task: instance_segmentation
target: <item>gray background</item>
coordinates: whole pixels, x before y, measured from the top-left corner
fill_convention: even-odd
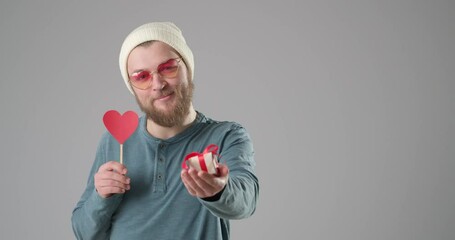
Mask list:
[[[133,98],[124,85],[118,69],[118,52],[124,37],[134,28],[145,22],[171,20],[181,27],[195,55],[195,108],[216,119],[233,120],[245,125],[254,140],[258,174],[261,185],[260,199],[256,214],[246,220],[232,221],[232,239],[455,239],[455,49],[455,1],[413,1],[407,0],[363,1],[218,1],[69,1],[1,1],[0,8],[0,109],[1,113],[0,136],[1,168],[0,239],[73,239],[69,217],[84,188],[99,138],[105,129],[101,118],[108,109],[139,111]]]

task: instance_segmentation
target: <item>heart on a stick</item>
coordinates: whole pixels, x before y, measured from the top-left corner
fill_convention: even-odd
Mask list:
[[[114,110],[110,110],[105,113],[103,117],[103,121],[107,129],[116,140],[121,144],[123,144],[135,131],[138,125],[139,120],[138,116],[135,112],[131,111],[127,111],[122,115],[118,112]]]

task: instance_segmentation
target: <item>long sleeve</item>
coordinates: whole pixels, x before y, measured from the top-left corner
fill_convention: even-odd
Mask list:
[[[243,127],[236,123],[214,121],[199,113],[195,123],[184,131],[169,139],[157,139],[148,133],[146,127],[146,118],[142,117],[137,131],[125,142],[123,154],[132,188],[124,194],[115,195],[106,199],[100,197],[94,188],[94,176],[101,165],[108,161],[115,160],[119,153],[119,144],[109,133],[105,134],[99,144],[95,160],[89,175],[86,188],[72,214],[72,226],[77,239],[147,239],[151,237],[159,239],[229,239],[230,226],[229,219],[239,219],[248,217],[255,212],[259,191],[259,184],[254,172],[255,167],[253,146],[249,136]],[[216,144],[219,148],[219,161],[229,167],[229,178],[226,186],[215,198],[203,199],[193,197],[189,194],[180,177],[181,165],[185,155],[194,151],[200,151],[210,144]]]
[[[230,171],[228,182],[219,198],[214,201],[207,201],[200,198],[200,202],[206,207],[215,215],[221,218],[228,219],[240,219],[248,217],[252,215],[256,208],[257,201],[259,194],[259,182],[254,173],[254,152],[252,142],[244,128],[237,124],[234,124],[223,139],[220,148],[220,161],[228,165]]]
[[[79,239],[108,239],[111,225],[111,218],[117,208],[120,204],[122,199],[121,195],[115,195],[106,199],[99,196],[94,187],[94,175],[102,164],[106,162],[106,155],[103,146],[103,142],[101,142],[98,148],[95,160],[89,175],[86,188],[80,200],[73,211],[72,216],[72,225],[75,236]]]

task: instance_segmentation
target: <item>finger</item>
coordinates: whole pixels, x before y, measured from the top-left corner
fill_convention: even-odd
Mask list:
[[[198,176],[199,176],[201,180],[205,181],[205,183],[209,185],[204,187],[208,193],[209,196],[212,196],[219,192],[226,186],[227,182],[228,176],[226,176],[218,177],[208,173],[204,172],[198,172]],[[202,183],[197,181],[196,181],[198,183]],[[199,186],[203,187],[202,185]]]
[[[95,187],[100,194],[101,195],[105,197],[109,197],[105,194],[117,193],[120,193],[130,189],[130,179],[125,176],[122,175],[114,172],[107,171],[105,172],[99,172],[95,174],[94,178],[95,184],[94,182]],[[111,193],[109,188],[114,188]],[[120,192],[118,191],[122,189],[124,189]]]
[[[131,179],[123,175],[117,174],[119,173],[108,172],[105,172],[101,173],[97,173],[95,176],[95,181],[101,182],[102,181],[108,182],[112,181],[113,182],[117,182],[125,185],[129,185],[131,181]]]
[[[202,171],[199,172],[195,170],[190,170],[189,173],[189,177],[190,175],[193,182],[196,185],[192,185],[193,187],[194,188],[198,190],[198,192],[204,195],[209,195],[214,191],[216,190],[212,185],[207,182],[208,181],[211,181],[210,176],[207,177],[208,179],[207,181],[205,180],[199,176],[199,174],[207,176],[207,175],[211,175],[207,173]],[[212,176],[211,176],[212,178],[214,177]]]
[[[196,179],[196,176],[198,180],[201,180],[206,183],[210,185],[214,182],[214,178],[215,176],[204,171],[198,171],[200,172],[196,172],[194,176]]]
[[[97,188],[105,188],[114,187],[123,189],[128,190],[130,189],[130,185],[129,184],[125,184],[121,182],[110,179],[100,179],[102,180],[98,180],[96,184]]]
[[[193,169],[190,169],[187,173],[186,178],[188,185],[196,192],[197,196],[201,196],[206,195],[205,189],[201,188],[197,181],[198,180],[197,171]]]
[[[99,170],[94,177],[95,183],[94,183],[96,190],[101,197],[106,198],[111,196],[114,194],[121,194],[125,192],[130,189],[130,179],[123,174],[127,174],[127,170],[124,165],[114,161],[110,161],[100,166]]]
[[[117,172],[121,174],[126,174],[127,172],[127,171],[126,167],[122,164],[118,162],[114,161],[110,161],[100,166],[99,171],[113,171]]]
[[[130,179],[130,178],[124,175],[120,174],[116,172],[108,171],[104,172],[100,172],[96,174],[97,178],[100,180],[114,180],[120,182],[124,184],[129,184],[131,180]]]
[[[97,189],[98,194],[103,197],[105,198],[113,195],[114,194],[122,194],[126,192],[126,190],[122,188],[112,187],[104,187]]]
[[[187,171],[188,170],[182,170],[181,174],[181,178],[184,185],[188,191],[192,196],[196,196],[197,193],[196,192],[191,186],[189,182],[189,177]]]
[[[130,185],[128,185],[112,180],[98,180],[96,181],[95,182],[95,186],[96,190],[101,197],[106,198],[111,196],[114,194],[120,194],[124,193],[128,190],[130,189]]]
[[[218,164],[218,167],[217,176],[221,177],[228,176],[229,172],[229,167],[228,169],[227,165],[223,164]]]

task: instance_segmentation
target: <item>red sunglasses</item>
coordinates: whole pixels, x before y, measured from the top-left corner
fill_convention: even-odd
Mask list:
[[[140,70],[131,74],[129,77],[129,80],[134,87],[144,90],[150,88],[151,86],[153,75],[155,73],[166,79],[174,78],[177,76],[180,64],[181,58],[172,58],[163,63],[160,64],[155,71],[151,72],[147,70]]]

